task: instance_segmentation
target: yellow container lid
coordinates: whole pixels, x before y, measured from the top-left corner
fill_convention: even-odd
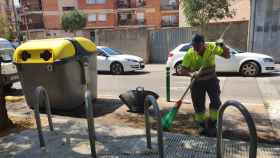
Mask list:
[[[56,38],[54,39],[30,40],[19,46],[16,50],[13,56],[13,61],[16,63],[24,64],[37,63],[53,63],[56,61],[63,59],[72,57],[76,55],[76,53],[74,45],[66,38]],[[96,46],[93,42],[86,38],[81,37],[72,38],[75,40],[89,53],[95,53],[96,51]]]

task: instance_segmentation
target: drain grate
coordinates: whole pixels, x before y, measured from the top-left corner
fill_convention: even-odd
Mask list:
[[[164,147],[165,157],[168,158],[216,158],[216,139],[214,138],[203,137],[195,136],[181,135],[177,135],[165,133],[164,140]],[[158,158],[158,153],[156,150],[156,138],[154,135],[152,141],[153,146],[152,150],[145,149],[145,146],[143,146],[143,151],[139,150],[137,151],[128,149],[126,152],[121,152],[118,150],[98,154],[99,157],[106,158]],[[224,140],[224,157],[229,158],[249,158],[249,144],[246,142],[234,141],[228,140]],[[258,158],[280,158],[280,146],[275,146],[263,144],[258,144]],[[111,141],[116,141],[129,142],[132,140],[121,138],[117,138]],[[117,149],[120,147],[113,147],[110,149]],[[145,140],[144,136],[141,140]]]

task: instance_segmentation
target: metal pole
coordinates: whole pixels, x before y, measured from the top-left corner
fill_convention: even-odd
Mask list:
[[[167,102],[170,102],[170,67],[166,67],[166,98]]]
[[[148,105],[145,101],[144,108],[145,121],[146,135],[147,147],[148,149],[152,149],[151,142],[151,134],[150,127],[149,116]]]
[[[27,12],[25,11],[25,7],[24,10],[24,18],[26,30],[27,36],[27,40],[31,39],[30,38],[30,35],[29,30],[27,16]]]
[[[151,105],[152,105],[154,111],[156,115],[157,121],[157,123],[158,145],[159,158],[164,158],[164,154],[163,137],[163,131],[161,121],[161,117],[159,107],[156,100],[154,96],[150,95],[148,95],[145,99],[145,114],[146,114],[145,118],[146,126],[149,125],[149,121],[148,117],[149,115],[148,110],[148,106]],[[147,135],[147,140],[151,141],[150,131],[150,127],[146,128],[146,130],[149,129],[148,134],[150,135]],[[149,142],[150,144],[152,143],[147,141],[147,145],[149,148]]]
[[[86,114],[87,115],[88,131],[89,136],[91,151],[91,156],[94,158],[98,157],[96,156],[95,141],[96,137],[95,136],[94,124],[93,113],[93,108],[91,96],[91,92],[88,90],[86,90],[85,95]]]
[[[85,91],[85,103],[86,113],[88,128],[88,133],[90,142],[91,154],[92,158],[96,158],[97,157],[96,153],[95,142],[96,139],[95,130],[93,111],[92,96],[92,95],[89,89],[88,88],[90,79],[89,76],[89,64],[88,57],[84,57],[82,60],[84,72],[84,77],[85,81],[84,85]]]
[[[19,43],[21,43],[20,36],[20,32],[18,17],[17,11],[14,3],[14,0],[12,0],[12,5],[15,21],[15,27],[17,35],[17,39],[19,40]]]
[[[50,131],[54,131],[53,125],[51,117],[51,110],[50,105],[49,98],[45,89],[42,86],[38,86],[35,91],[36,103],[34,109],[34,113],[37,127],[38,135],[40,143],[40,147],[46,147],[43,135],[41,121],[40,117],[40,113],[39,109],[41,104],[43,103],[47,111],[48,120],[49,124]]]

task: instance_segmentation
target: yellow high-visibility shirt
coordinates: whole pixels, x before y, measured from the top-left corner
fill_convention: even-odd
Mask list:
[[[201,56],[192,48],[189,49],[185,55],[183,59],[182,66],[191,70],[192,71],[198,71],[203,64],[204,66],[204,68],[215,66],[215,55],[217,55],[221,56],[223,53],[223,48],[222,48],[218,46],[213,42],[209,43],[207,41],[206,46],[206,48],[204,54]]]

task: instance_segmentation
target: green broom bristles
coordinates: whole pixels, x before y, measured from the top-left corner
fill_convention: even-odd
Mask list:
[[[166,130],[170,129],[172,127],[172,123],[175,118],[179,108],[180,108],[180,107],[182,103],[182,102],[180,99],[177,103],[176,101],[176,105],[163,117],[161,121],[163,129]]]

